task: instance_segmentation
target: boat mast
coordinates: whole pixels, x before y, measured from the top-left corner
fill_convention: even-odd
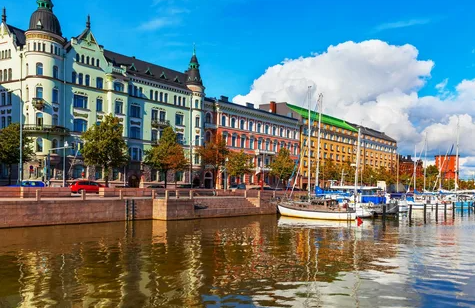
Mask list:
[[[320,152],[321,132],[321,124],[323,108],[323,94],[321,93],[320,92],[319,97],[317,102],[319,109],[318,129],[317,147],[316,166],[316,182],[315,187],[319,186],[319,170]]]
[[[398,153],[397,152],[396,171],[396,185],[397,185],[396,187],[397,191],[396,191],[398,194],[399,190],[399,159],[400,157]]]
[[[427,191],[426,190],[426,177],[427,161],[427,133],[426,131],[425,142],[425,154],[424,171],[424,177],[423,192]]]
[[[459,116],[458,118],[457,125],[456,150],[455,169],[455,181],[454,186],[455,194],[457,194],[458,187],[458,183],[459,165],[459,127]]]
[[[417,161],[417,153],[416,146],[415,144],[414,160],[414,169],[413,173],[414,181],[414,186],[413,190],[415,194],[416,191],[416,177]]]
[[[310,150],[310,146],[311,126],[311,110],[310,106],[311,102],[311,94],[310,90],[311,86],[308,86],[308,122],[307,143],[307,150],[308,174],[308,198],[310,198],[311,194],[311,169]]]
[[[358,175],[358,171],[360,163],[360,158],[361,134],[361,127],[359,127],[358,130],[357,152],[356,155],[356,167],[355,172],[354,187],[355,203],[356,205],[357,199],[357,193]]]

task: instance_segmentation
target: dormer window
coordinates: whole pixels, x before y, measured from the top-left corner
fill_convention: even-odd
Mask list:
[[[160,76],[161,79],[167,79],[167,78],[164,72],[162,72]]]
[[[180,83],[179,78],[178,80],[178,75],[176,78],[175,76],[174,82]]]
[[[148,75],[153,75],[149,67],[148,66],[146,73]]]
[[[130,70],[133,71],[137,71],[136,67],[135,66],[133,62],[130,67]]]

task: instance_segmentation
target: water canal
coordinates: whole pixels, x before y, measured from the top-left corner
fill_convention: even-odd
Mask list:
[[[0,230],[0,307],[428,307],[475,306],[475,217],[466,215],[445,220],[442,215],[436,223],[433,216],[425,224],[419,213],[410,226],[405,218],[398,221],[366,221],[359,227],[342,223],[321,223],[266,216],[171,222],[147,221],[10,229]]]

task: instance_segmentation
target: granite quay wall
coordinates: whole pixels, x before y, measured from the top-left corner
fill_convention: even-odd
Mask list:
[[[126,194],[123,189],[118,190],[119,197],[92,196],[84,194],[74,197],[60,197],[67,194],[64,188],[29,189],[23,191],[31,195],[35,193],[35,198],[22,199],[18,197],[0,200],[0,228],[89,223],[123,221],[130,219],[180,220],[206,218],[277,214],[277,209],[273,201],[274,193],[256,191],[255,197],[249,197],[246,191],[227,192],[219,191],[212,191],[178,190],[158,192],[152,189],[150,191],[150,196],[142,196],[149,191],[142,189],[135,192],[127,189]],[[56,194],[55,198],[50,197]],[[163,197],[158,196],[163,193]]]

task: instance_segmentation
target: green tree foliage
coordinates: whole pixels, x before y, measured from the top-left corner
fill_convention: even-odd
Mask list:
[[[203,164],[208,165],[213,167],[213,187],[216,187],[217,172],[218,172],[220,166],[224,166],[226,157],[228,156],[229,152],[227,148],[226,143],[222,135],[218,133],[217,135],[212,138],[210,142],[206,142],[205,145],[198,148],[197,151],[201,158]]]
[[[165,176],[165,187],[167,187],[167,175],[170,170],[179,171],[184,171],[189,163],[185,157],[183,149],[181,145],[177,143],[177,138],[176,134],[171,127],[165,128],[157,146],[152,147],[150,150],[145,151],[145,157],[144,162],[153,168],[161,171]]]
[[[239,152],[235,152],[233,151],[228,154],[228,161],[226,165],[227,173],[231,176],[236,176],[242,177],[245,173],[250,173],[252,168],[254,168],[251,160],[251,156],[246,154],[242,150]]]
[[[278,177],[279,179],[283,180],[285,185],[289,179],[291,177],[295,167],[295,163],[290,157],[290,151],[286,148],[281,148],[274,160],[270,165],[271,170],[270,174]]]
[[[109,174],[109,169],[121,167],[128,163],[129,157],[126,143],[122,136],[123,128],[119,121],[119,119],[111,115],[105,115],[103,121],[98,125],[94,125],[87,130],[81,137],[84,142],[84,146],[81,152],[85,162],[87,165],[96,166],[101,166],[104,171],[105,184],[108,186]]]
[[[12,166],[20,163],[20,125],[17,123],[12,123],[7,127],[1,130],[0,131],[0,162],[5,164],[8,168],[8,177],[9,185],[11,185]],[[22,140],[23,146],[22,157],[23,163],[30,161],[34,157],[34,153],[32,143],[33,141],[24,134],[23,133]]]

